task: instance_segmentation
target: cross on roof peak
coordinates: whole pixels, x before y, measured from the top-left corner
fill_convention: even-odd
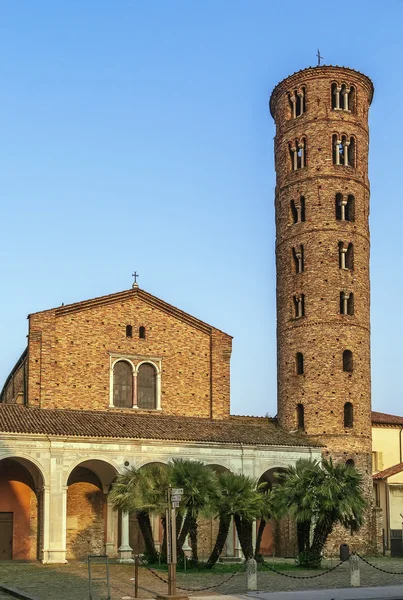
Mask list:
[[[135,270],[132,275],[133,279],[134,277],[134,281],[132,287],[133,288],[137,288],[139,287],[137,281],[137,277],[138,279],[139,275]]]

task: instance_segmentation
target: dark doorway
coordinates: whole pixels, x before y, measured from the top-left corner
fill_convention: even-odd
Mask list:
[[[12,553],[13,531],[13,512],[0,512],[0,560],[12,560]]]

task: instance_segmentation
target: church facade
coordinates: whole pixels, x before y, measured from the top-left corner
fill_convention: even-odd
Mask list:
[[[175,457],[201,460],[216,470],[226,469],[258,478],[272,479],[273,471],[295,463],[301,457],[320,457],[320,449],[302,434],[288,434],[273,419],[230,416],[230,373],[231,337],[140,289],[137,285],[130,290],[29,315],[28,346],[4,385],[0,406],[0,520],[1,558],[39,559],[46,563],[60,562],[102,551],[126,561],[141,544],[135,520],[126,514],[118,515],[108,500],[108,492],[115,477],[129,465],[139,468],[150,462],[166,462]],[[230,556],[238,551],[236,537],[232,531],[225,549]],[[207,553],[214,540],[202,532],[203,551]],[[156,543],[160,542],[159,524],[157,519],[153,524]]]

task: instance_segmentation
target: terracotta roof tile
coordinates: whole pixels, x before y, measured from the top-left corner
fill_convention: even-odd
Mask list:
[[[267,420],[258,424],[239,422],[230,419],[220,420],[213,420],[202,418],[169,416],[150,414],[129,413],[125,411],[91,411],[44,409],[15,405],[0,405],[0,433],[40,434],[100,438],[116,438],[188,441],[253,445],[284,446],[316,446],[309,438],[299,433],[290,434],[281,429],[275,422]]]
[[[395,465],[392,465],[394,466],[388,468],[373,475],[373,479],[377,480],[381,480],[386,479],[391,476],[399,473],[403,471],[403,463],[399,463]]]
[[[403,426],[403,417],[384,413],[376,412],[372,411],[372,423],[375,424],[382,424],[399,425]]]

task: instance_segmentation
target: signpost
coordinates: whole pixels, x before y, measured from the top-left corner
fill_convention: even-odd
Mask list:
[[[166,527],[167,549],[168,577],[168,596],[157,595],[157,599],[176,598],[185,598],[187,597],[182,595],[178,596],[176,590],[176,576],[177,548],[176,543],[177,539],[176,526],[176,508],[179,508],[183,492],[183,488],[173,488],[169,486],[166,492],[167,505],[166,514]]]

